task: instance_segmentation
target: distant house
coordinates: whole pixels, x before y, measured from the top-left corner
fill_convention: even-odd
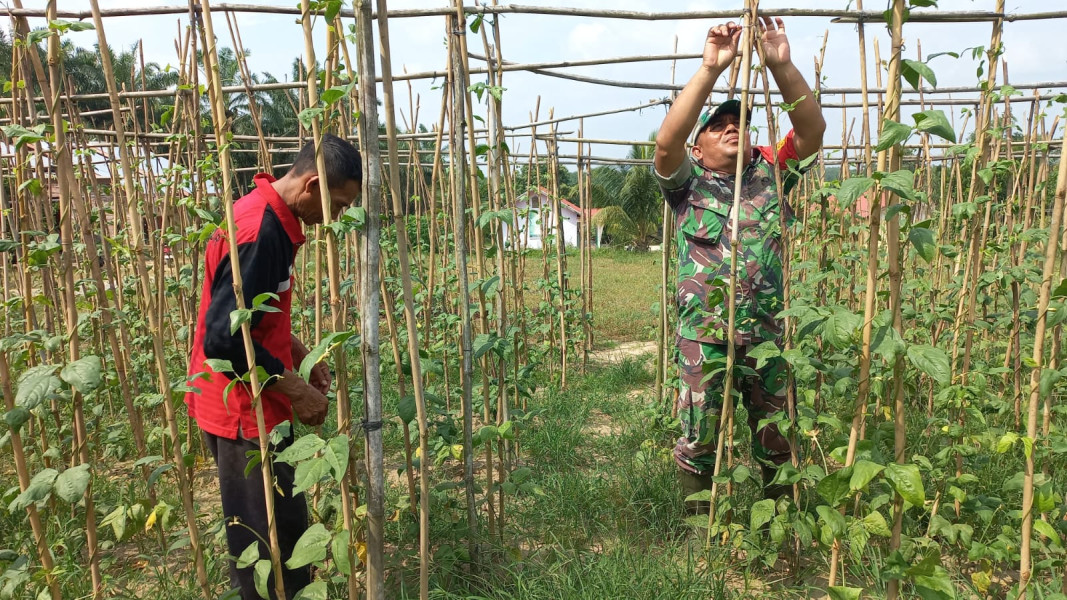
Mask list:
[[[544,243],[543,235],[555,236],[558,219],[552,210],[553,204],[551,195],[545,188],[540,187],[535,191],[525,194],[518,199],[516,207],[519,216],[514,233],[511,227],[505,224],[504,229],[504,245],[510,248],[542,248]],[[579,239],[579,228],[583,217],[592,218],[600,209],[583,210],[578,206],[562,198],[559,200],[563,221],[563,236],[566,245],[576,247]],[[599,225],[596,229],[596,244],[599,248],[604,228]],[[546,227],[542,231],[542,218],[544,218]]]

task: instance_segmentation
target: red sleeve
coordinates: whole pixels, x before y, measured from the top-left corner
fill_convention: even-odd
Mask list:
[[[784,138],[778,141],[776,149],[777,157],[776,163],[779,169],[785,170],[787,167],[787,161],[791,159],[798,161],[800,160],[794,144],[794,131],[791,129]],[[756,147],[766,160],[770,162],[774,159],[775,150],[768,146],[761,146]]]

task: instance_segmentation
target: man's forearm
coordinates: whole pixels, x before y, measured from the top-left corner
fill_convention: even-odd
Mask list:
[[[684,145],[685,141],[696,122],[701,109],[712,91],[715,83],[722,72],[701,66],[689,81],[674,101],[664,120],[660,131],[665,132],[679,143]]]
[[[662,173],[673,169],[685,157],[685,145],[687,137],[697,121],[700,111],[713,89],[714,85],[722,71],[701,65],[673,102],[657,134],[655,166]]]
[[[808,123],[817,124],[821,130],[826,127],[822,116],[821,109],[810,87],[799,70],[791,61],[786,64],[769,68],[786,104],[796,103],[798,99],[803,98],[789,114],[790,120],[794,128],[798,130]]]
[[[798,103],[788,115],[796,137],[803,141],[805,148],[797,148],[801,155],[805,156],[816,151],[821,144],[822,136],[826,126],[821,109],[810,87],[797,67],[791,62],[769,68],[786,104]]]

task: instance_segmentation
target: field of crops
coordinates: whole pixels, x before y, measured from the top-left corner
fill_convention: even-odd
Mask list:
[[[786,16],[845,20],[858,32],[858,88],[816,87],[827,121],[842,117],[842,138],[794,169],[801,180],[789,197],[798,217],[786,232],[786,342],[748,349],[759,361],[782,356],[789,365],[791,409],[774,418],[795,449],[774,479],[795,492],[779,500],[763,499],[743,408],[722,422],[723,458],[708,516],[686,517],[671,450],[681,429],[673,406],[679,377],[673,363],[675,248],[650,169],[651,145],[645,132],[628,132],[629,159],[597,157],[605,141],[581,137],[587,114],[523,124],[529,155],[513,154],[500,106],[510,101],[500,68],[543,70],[502,60],[500,15],[542,14],[564,19],[721,19],[725,13],[625,15],[621,11],[444,3],[440,8],[389,13],[384,1],[302,0],[299,7],[181,6],[177,64],[164,69],[131,52],[93,52],[71,44],[70,35],[94,30],[101,48],[112,23],[153,9],[35,9],[14,2],[10,39],[0,39],[0,62],[10,59],[0,106],[1,382],[4,401],[0,442],[0,598],[234,598],[216,465],[182,399],[198,382],[187,374],[204,277],[204,249],[212,235],[235,231],[233,201],[251,191],[255,171],[284,173],[301,145],[331,132],[352,139],[364,156],[361,200],[307,233],[293,270],[292,331],[311,350],[296,370],[304,378],[322,360],[332,373],[329,414],[321,427],[287,422],[259,435],[251,467],[271,479],[272,460],[292,466],[312,523],[285,561],[273,534],[232,559],[254,570],[258,593],[284,596],[281,568],[312,565],[313,581],[297,598],[899,598],[1067,598],[1067,384],[1063,325],[1067,317],[1067,162],[1062,160],[1067,83],[1004,83],[1012,55],[1001,36],[1017,20],[1062,22],[1067,13],[1005,14],[1004,0],[963,13],[940,10],[935,0],[896,0],[865,10],[860,2]],[[440,106],[425,125],[416,121],[389,59],[389,27],[406,18],[435,18],[452,31],[441,51]],[[923,22],[987,22],[990,34],[956,55],[979,63],[973,87],[938,90],[935,56],[904,56],[909,26]],[[305,42],[293,83],[252,76],[241,51],[239,22],[246,12],[295,14],[288,32]],[[758,63],[737,96],[755,105],[760,132],[773,138],[789,112]],[[252,326],[278,296],[244,297],[239,278],[230,334],[241,332],[252,364]],[[864,31],[888,30],[891,46],[868,61]],[[261,367],[238,381],[255,399],[272,382]],[[580,216],[571,247],[563,219],[568,211]],[[728,13],[759,11],[758,2],[738,0]],[[272,445],[292,435],[293,445],[275,454]],[[475,52],[493,59],[472,70]]]

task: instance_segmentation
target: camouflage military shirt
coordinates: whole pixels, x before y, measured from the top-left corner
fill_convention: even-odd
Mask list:
[[[669,177],[656,173],[665,198],[673,211],[678,262],[677,303],[679,312],[678,333],[682,338],[705,343],[726,344],[727,336],[731,224],[730,213],[733,200],[735,176],[722,174],[707,169],[689,157]],[[785,168],[786,159],[798,159],[791,131],[778,145],[777,152],[768,147],[753,147],[753,159],[744,171],[739,212],[739,242],[737,302],[735,321],[735,344],[743,345],[779,339],[782,329],[778,314],[783,301],[783,281],[780,236],[780,207],[784,205],[787,218],[792,218],[792,209],[777,197],[772,159],[777,155],[778,168]],[[786,194],[795,183],[795,177],[782,177]]]

